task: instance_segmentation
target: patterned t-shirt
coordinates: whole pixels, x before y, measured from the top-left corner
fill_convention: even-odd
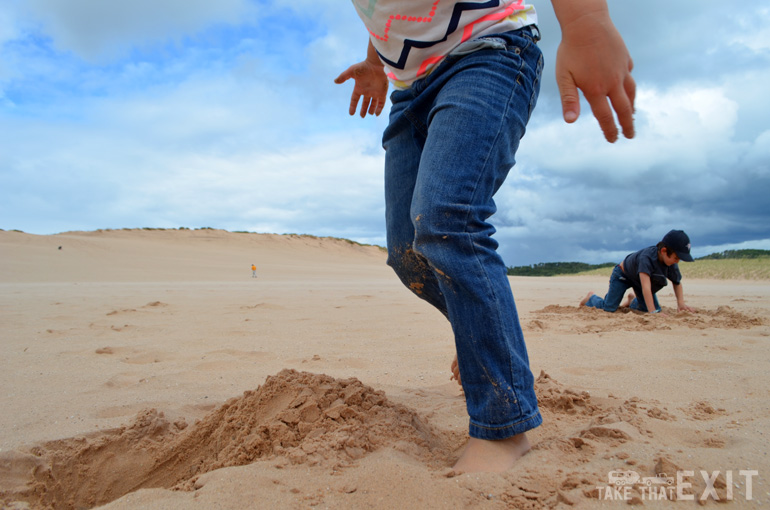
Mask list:
[[[385,66],[388,77],[397,88],[407,88],[412,82],[425,76],[455,48],[462,43],[480,36],[514,30],[535,24],[537,20],[534,8],[522,0],[463,0],[352,0],[370,35],[370,39]]]

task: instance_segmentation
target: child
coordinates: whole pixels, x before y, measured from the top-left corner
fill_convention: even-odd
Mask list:
[[[534,8],[520,0],[379,0],[375,2],[353,2],[370,35],[366,59],[346,69],[334,82],[355,81],[348,112],[353,116],[361,101],[360,116],[379,115],[385,104],[389,80],[394,86],[389,124],[384,133],[386,219],[388,262],[408,288],[434,306],[449,319],[454,332],[458,366],[470,419],[468,443],[454,469],[463,472],[505,471],[530,449],[525,433],[541,424],[528,357],[507,275],[492,235],[496,229],[487,221],[496,209],[493,198],[514,163],[515,154],[538,96],[543,63]],[[611,20],[605,0],[551,0],[563,34],[555,66],[565,122],[574,123],[580,112],[578,88],[583,92],[608,141],[614,142],[618,135],[613,109],[626,137],[633,137],[633,107],[635,92],[631,57]]]
[[[625,260],[615,267],[610,278],[609,290],[603,300],[591,292],[580,302],[580,306],[599,308],[609,312],[615,312],[619,306],[626,290],[631,287],[635,293],[630,293],[624,305],[643,312],[657,313],[661,311],[656,294],[661,289],[667,285],[667,280],[671,280],[677,300],[678,311],[695,311],[685,304],[678,262],[681,260],[689,262],[693,261],[690,251],[690,240],[686,233],[680,230],[670,230],[657,245],[649,247],[628,255]]]

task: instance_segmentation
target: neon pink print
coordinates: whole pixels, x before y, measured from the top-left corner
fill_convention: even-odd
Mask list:
[[[436,57],[431,57],[423,61],[420,66],[417,75],[422,76],[427,70],[430,65],[440,62],[445,57],[441,56]]]
[[[429,74],[457,46],[474,38],[490,34],[513,31],[537,23],[535,8],[527,2],[532,0],[353,0],[359,15],[367,28],[370,40],[386,70],[389,79],[397,88],[406,89],[415,81]]]
[[[393,21],[401,21],[421,23],[431,23],[437,7],[441,0],[436,0],[432,5],[429,14],[426,16],[413,16],[397,14],[388,16],[389,18],[385,25],[384,30],[382,35],[376,34],[373,30],[368,30],[371,36],[379,40],[388,41],[389,37],[388,35]]]
[[[464,42],[470,39],[473,34],[473,27],[478,23],[490,20],[498,21],[508,17],[518,10],[524,10],[523,0],[518,0],[518,2],[510,4],[503,12],[490,14],[479,19],[465,27],[461,41]]]

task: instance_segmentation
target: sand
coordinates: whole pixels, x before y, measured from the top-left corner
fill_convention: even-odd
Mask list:
[[[604,277],[511,278],[537,384],[544,425],[528,434],[534,449],[504,474],[460,474],[450,469],[466,441],[467,425],[463,394],[448,372],[454,352],[450,327],[439,313],[410,294],[386,266],[383,250],[333,239],[232,233],[208,229],[75,232],[44,237],[0,230],[0,505],[4,508],[108,509],[383,508],[604,508],[636,503],[655,508],[689,508],[699,502],[749,509],[770,504],[770,282],[694,280],[684,279],[685,297],[699,312],[678,314],[670,288],[658,294],[667,316],[604,312],[576,307],[587,291],[605,292],[607,283]],[[626,471],[630,484],[612,487],[609,472]]]

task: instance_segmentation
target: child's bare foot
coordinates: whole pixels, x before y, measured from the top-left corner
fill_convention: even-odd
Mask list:
[[[593,292],[590,292],[581,300],[579,305],[580,307],[585,306],[588,301],[594,294]]]
[[[632,292],[630,292],[622,306],[625,307],[630,307],[630,306],[632,302],[634,298],[635,300],[635,294]]]
[[[479,472],[503,472],[511,468],[516,462],[520,458],[530,450],[530,445],[524,433],[502,440],[495,441],[470,438],[463,453],[453,467],[456,472],[468,473]]]
[[[459,369],[458,359],[456,355],[452,363],[451,362],[450,370],[452,373],[452,377],[451,375],[450,380],[456,380],[458,384],[458,385],[462,386]]]

